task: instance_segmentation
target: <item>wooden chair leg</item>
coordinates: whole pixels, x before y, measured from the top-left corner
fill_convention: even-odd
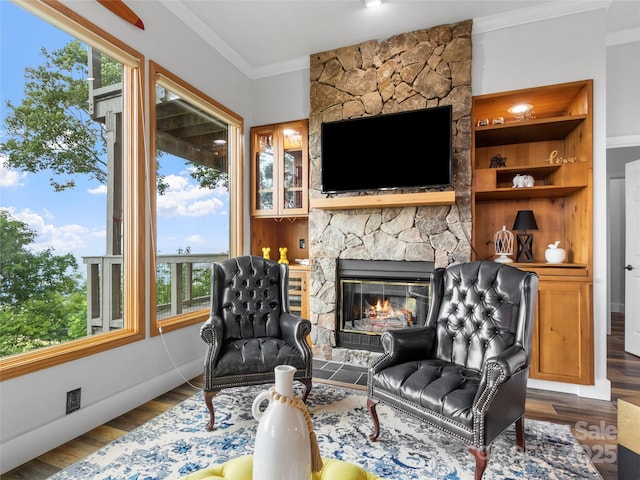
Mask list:
[[[467,446],[468,449],[475,458],[475,471],[474,480],[481,480],[484,472],[486,468],[490,453],[490,446],[485,450],[481,450],[471,446]]]
[[[209,422],[207,423],[206,428],[207,431],[212,431],[214,428],[214,419],[215,421],[213,402],[213,398],[219,391],[214,391],[212,392],[204,392],[205,403],[209,412],[210,416]]]
[[[367,407],[372,419],[373,423],[373,432],[369,436],[370,441],[375,441],[378,439],[380,431],[379,425],[379,421],[377,413],[376,408],[378,401],[375,400],[368,397],[367,402]]]
[[[516,437],[516,441],[518,449],[523,452],[525,451],[524,425],[524,415],[515,421]]]
[[[305,391],[304,391],[302,399],[303,403],[306,403],[306,401],[312,388],[312,380],[310,379],[304,379],[299,381],[305,386]]]

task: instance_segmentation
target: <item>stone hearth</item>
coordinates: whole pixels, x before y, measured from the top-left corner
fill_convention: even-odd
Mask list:
[[[454,205],[352,210],[311,210],[309,216],[311,271],[310,299],[313,351],[316,358],[368,366],[380,354],[364,350],[336,348],[336,259],[353,259],[415,261],[431,261],[438,267],[470,259],[471,212],[470,205],[471,181],[470,149],[471,81],[471,20],[398,35],[381,42],[373,40],[361,44],[312,55],[310,59],[311,88],[310,93],[311,108],[309,130],[310,198],[320,198],[320,127],[322,122],[420,109],[442,105],[453,105],[453,167],[456,201]],[[361,195],[384,195],[384,192],[362,192]],[[399,193],[409,193],[419,190],[407,190]]]

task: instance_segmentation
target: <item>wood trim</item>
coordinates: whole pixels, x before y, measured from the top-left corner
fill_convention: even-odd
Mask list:
[[[455,191],[445,191],[443,192],[430,192],[399,194],[354,196],[346,197],[314,198],[310,199],[310,208],[327,210],[381,208],[439,205],[451,205],[455,203]]]
[[[137,328],[132,329],[125,329],[76,340],[62,344],[10,356],[0,360],[0,381],[8,380],[16,377],[52,367],[64,363],[76,360],[119,347],[144,339],[144,332]]]
[[[137,51],[106,31],[86,19],[68,7],[56,0],[41,0],[37,1],[21,0],[12,0],[16,4],[53,25],[87,43],[120,62],[132,66],[144,66],[144,55]]]
[[[150,167],[156,163],[156,112],[154,107],[156,103],[156,83],[170,90],[229,125],[228,132],[228,170],[230,181],[230,211],[235,213],[229,216],[230,240],[230,257],[243,253],[244,223],[244,198],[243,194],[244,152],[243,146],[244,130],[244,119],[195,87],[180,78],[150,59],[149,64],[149,129],[150,143],[149,151],[150,165],[148,169],[149,184],[145,186],[149,192],[149,207],[151,247],[148,274],[150,279],[155,279],[156,265],[156,198],[155,187],[156,169]],[[154,336],[164,333],[205,321],[208,315],[207,309],[188,313],[157,321],[155,307],[149,312],[150,322],[150,335]],[[156,305],[156,297],[155,281],[150,281],[148,298],[150,307]]]
[[[98,0],[96,1],[106,8],[125,21],[133,25],[142,30],[145,30],[144,24],[141,18],[129,7],[120,0]]]

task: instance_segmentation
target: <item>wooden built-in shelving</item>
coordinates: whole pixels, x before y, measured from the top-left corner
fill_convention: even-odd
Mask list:
[[[472,156],[473,177],[472,196],[473,227],[472,238],[475,258],[495,258],[494,234],[504,226],[511,230],[518,210],[532,210],[537,220],[537,230],[533,231],[532,247],[534,262],[509,264],[518,268],[537,272],[540,278],[533,338],[530,377],[536,379],[589,385],[594,383],[593,340],[593,301],[592,297],[593,259],[593,190],[592,186],[593,168],[593,130],[592,80],[561,84],[473,97]],[[545,248],[557,240],[567,253],[566,264],[545,264]],[[508,113],[509,107],[523,102],[533,106],[535,116],[518,121]],[[532,187],[513,187],[515,175],[531,175],[535,181]],[[502,167],[490,168],[499,155],[507,165]],[[503,117],[506,123],[492,123],[498,117]]]

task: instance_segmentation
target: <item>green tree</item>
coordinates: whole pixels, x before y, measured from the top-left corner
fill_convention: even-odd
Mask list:
[[[25,223],[15,219],[5,210],[0,210],[0,357],[56,343],[86,335],[86,287],[82,281],[75,258],[72,254],[57,256],[50,249],[35,251],[30,248],[34,242],[36,235]]]
[[[52,175],[48,181],[56,192],[75,187],[74,175],[86,175],[102,184],[107,184],[106,135],[103,124],[93,119],[90,113],[88,55],[86,48],[77,40],[73,40],[60,49],[49,52],[44,48],[40,49],[45,62],[41,66],[25,68],[24,98],[18,106],[10,101],[6,102],[7,111],[4,126],[8,140],[0,144],[0,149],[7,157],[5,161],[9,168],[31,173],[47,171]],[[190,162],[193,166],[190,174],[203,188],[228,187],[228,173]],[[119,83],[122,79],[122,64],[104,55],[100,55],[100,83],[102,87]],[[157,173],[157,191],[162,195],[168,187],[162,175]]]
[[[13,169],[33,173],[48,170],[52,175],[50,182],[56,192],[75,187],[73,175],[84,174],[104,184],[107,178],[107,167],[105,159],[106,146],[102,125],[94,121],[89,114],[88,59],[87,52],[79,41],[73,40],[61,49],[50,52],[42,48],[44,63],[37,67],[26,67],[25,72],[24,97],[21,104],[17,106],[7,101],[7,115],[4,122],[8,140],[0,145],[7,156],[6,165]],[[102,81],[113,83],[122,78],[121,67],[114,61],[103,56]]]

